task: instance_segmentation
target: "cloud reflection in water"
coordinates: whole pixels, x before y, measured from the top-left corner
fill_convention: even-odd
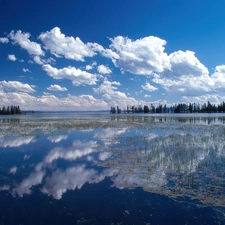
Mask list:
[[[34,186],[41,184],[45,174],[45,171],[41,170],[39,171],[35,171],[33,172],[26,178],[17,186],[15,188],[14,187],[12,192],[14,196],[16,194],[21,197],[25,194],[30,194],[32,193],[30,189]]]
[[[41,191],[44,193],[50,195],[56,199],[61,199],[63,193],[64,193],[69,190],[73,190],[82,188],[82,186],[86,183],[98,183],[105,179],[107,177],[112,177],[116,170],[110,169],[106,169],[99,173],[98,174],[97,170],[85,168],[85,165],[81,165],[74,167],[68,168],[65,170],[57,170],[53,172],[51,176],[46,178],[45,184]]]
[[[87,169],[84,164],[82,165],[71,167],[64,169],[58,169],[53,166],[53,162],[62,159],[69,162],[74,161],[84,156],[90,156],[92,153],[99,152],[99,160],[103,161],[110,157],[111,153],[97,150],[98,145],[96,141],[90,141],[82,142],[78,140],[73,142],[71,147],[63,148],[65,147],[56,147],[49,151],[49,153],[44,157],[42,162],[37,163],[34,170],[27,178],[23,179],[21,183],[14,187],[12,191],[13,195],[17,195],[21,197],[25,194],[32,194],[31,188],[42,183],[43,187],[41,189],[42,193],[48,194],[57,199],[61,198],[63,193],[64,193],[68,190],[80,189],[85,183],[99,183],[107,177],[113,176],[116,170],[114,169],[105,169],[99,172],[95,169]],[[50,175],[46,175],[46,169],[51,170]],[[98,159],[96,157],[95,161]]]
[[[57,143],[63,140],[66,140],[68,136],[66,135],[56,135],[48,137],[48,141],[49,140],[54,143]]]
[[[0,146],[5,148],[8,147],[19,147],[23,145],[27,145],[31,143],[33,140],[34,142],[34,138],[33,136],[25,137],[9,136],[1,136],[0,139]]]
[[[96,141],[92,141],[82,142],[78,140],[79,141],[74,141],[72,146],[67,148],[61,147],[57,147],[50,151],[43,161],[46,163],[51,163],[55,160],[59,159],[70,160],[75,160],[82,157],[90,154],[96,151],[97,144]]]

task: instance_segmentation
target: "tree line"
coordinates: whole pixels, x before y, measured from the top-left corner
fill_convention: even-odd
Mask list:
[[[8,115],[21,114],[21,111],[19,106],[6,106],[8,107],[3,106],[2,109],[0,106],[0,115]]]
[[[208,102],[201,105],[198,103],[191,103],[187,104],[183,103],[176,104],[173,106],[167,107],[166,103],[165,105],[159,104],[157,107],[152,104],[149,106],[146,105],[142,106],[141,105],[137,106],[127,106],[127,108],[123,110],[118,106],[116,107],[111,106],[110,113],[114,114],[115,113],[142,113],[218,113],[225,113],[225,102],[216,105],[212,104],[208,101]]]

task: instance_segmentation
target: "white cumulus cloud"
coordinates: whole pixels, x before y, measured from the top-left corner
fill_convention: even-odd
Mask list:
[[[208,69],[199,61],[194,52],[190,51],[178,51],[170,54],[169,56],[171,67],[170,69],[166,69],[162,72],[154,75],[153,81],[158,84],[162,85],[165,89],[171,93],[180,94],[184,96],[191,96],[196,95],[194,96],[205,94],[211,91],[214,84],[212,80],[209,75]]]
[[[103,65],[99,65],[97,68],[98,72],[102,74],[109,74],[113,72],[109,69],[111,68],[107,68],[109,67]]]
[[[115,59],[119,59],[119,55],[111,49],[105,49],[104,47],[97,43],[87,43],[88,46],[95,52],[97,52],[104,57],[111,59],[114,61]]]
[[[28,33],[24,33],[20,30],[16,32],[15,31],[11,31],[9,35],[10,39],[12,40],[14,44],[17,44],[22,48],[26,50],[27,50],[30,55],[44,55],[44,51],[42,50],[41,45],[35,42],[30,41],[29,39],[31,35]]]
[[[8,59],[12,61],[16,61],[17,59],[14,54],[8,54]]]
[[[19,105],[22,110],[59,110],[61,111],[66,109],[67,110],[88,110],[86,111],[94,110],[104,110],[109,108],[108,104],[105,101],[101,99],[96,98],[91,95],[80,95],[76,96],[68,94],[68,96],[64,97],[56,97],[55,95],[49,94],[44,94],[41,96],[37,97],[25,92],[17,92],[19,91],[8,92],[1,89],[1,84],[0,87],[0,92],[1,104],[4,105]]]
[[[33,63],[34,62],[40,65],[51,63],[54,63],[55,61],[55,59],[51,58],[51,57],[47,59],[44,59],[39,56],[34,56],[33,59],[34,60],[30,62]]]
[[[71,59],[79,61],[84,61],[84,57],[91,57],[95,55],[94,51],[87,45],[82,42],[79,37],[73,38],[75,37],[70,37],[66,36],[62,33],[61,32],[60,28],[56,27],[48,31],[44,32],[40,34],[39,38],[44,44],[46,49],[50,51],[51,53],[57,57],[59,57],[63,56],[68,59]]]
[[[25,68],[23,68],[22,71],[26,73],[28,72],[31,73],[31,71],[29,69]]]
[[[90,70],[94,68],[97,64],[95,61],[90,65],[86,65],[85,69],[88,70]]]
[[[208,70],[199,60],[195,55],[196,54],[192,51],[185,51],[185,52],[180,50],[180,51],[175,52],[170,54],[169,57],[171,66],[170,70],[165,70],[163,75],[167,77],[172,78],[179,79],[179,77],[190,76],[194,77],[201,76],[205,74],[208,75]]]
[[[157,88],[148,83],[145,84],[147,85],[142,85],[141,87],[145,90],[151,92],[158,90]]]
[[[88,70],[90,70],[94,68],[90,65],[86,65],[85,69]]]
[[[22,83],[18,81],[1,81],[0,84],[0,89],[4,89],[8,91],[12,91],[25,92],[30,93],[35,92],[34,87],[35,87],[34,85],[30,85],[26,83]]]
[[[168,55],[164,52],[166,41],[157,37],[151,36],[139,39],[133,41],[126,37],[119,36],[110,39],[112,43],[111,42],[110,48],[116,51],[119,57],[113,61],[115,65],[120,68],[122,72],[127,71],[134,74],[149,75],[153,72],[162,72],[166,68],[170,68],[170,65]]]
[[[0,43],[8,43],[9,41],[9,39],[5,37],[0,37]]]
[[[61,85],[53,84],[55,85],[50,85],[47,89],[51,91],[67,91],[67,88],[63,87],[59,86]]]
[[[34,109],[40,110],[44,110],[48,109],[53,110],[66,110],[64,109],[71,110],[98,110],[107,109],[108,107],[107,103],[105,102],[101,99],[97,99],[90,95],[81,95],[77,96],[69,95],[67,97],[59,98],[53,95],[44,95],[40,97],[32,99],[33,101],[31,105]]]
[[[218,65],[220,66],[216,66],[215,71],[212,75],[211,78],[213,83],[214,83],[216,91],[219,92],[221,91],[224,92],[225,80],[225,65]]]
[[[59,69],[55,68],[48,64],[42,66],[43,70],[45,70],[49,76],[54,78],[55,79],[67,79],[71,80],[73,85],[75,86],[86,85],[92,85],[96,84],[97,78],[97,76],[93,74],[81,70],[71,66],[65,67],[61,69]]]
[[[113,81],[113,82],[106,80],[104,80],[102,84],[97,88],[93,88],[94,92],[99,93],[97,94],[102,94],[103,98],[104,98],[108,101],[109,101],[108,105],[111,106],[119,105],[121,107],[125,107],[128,105],[135,105],[138,103],[135,99],[131,97],[126,97],[128,96],[124,93],[117,90],[119,88],[116,86],[120,86],[120,82]]]

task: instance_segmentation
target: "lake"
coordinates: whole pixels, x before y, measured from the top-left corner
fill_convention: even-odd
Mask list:
[[[130,114],[113,115],[103,112],[88,112],[78,113],[70,112],[40,113],[0,117],[0,225],[17,224],[25,225],[50,224],[86,224],[121,225],[136,224],[140,225],[163,224],[225,224],[225,116],[221,114],[140,114],[136,115]]]

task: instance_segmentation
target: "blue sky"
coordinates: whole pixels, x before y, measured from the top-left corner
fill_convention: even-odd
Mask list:
[[[163,104],[171,105],[178,103],[203,103],[209,101],[216,104],[225,101],[225,12],[225,1],[182,0],[136,0],[99,0],[95,1],[87,0],[41,0],[37,1],[23,0],[2,0],[0,10],[0,92],[1,106],[18,105],[25,110],[102,110],[118,105],[124,109],[126,105]]]

